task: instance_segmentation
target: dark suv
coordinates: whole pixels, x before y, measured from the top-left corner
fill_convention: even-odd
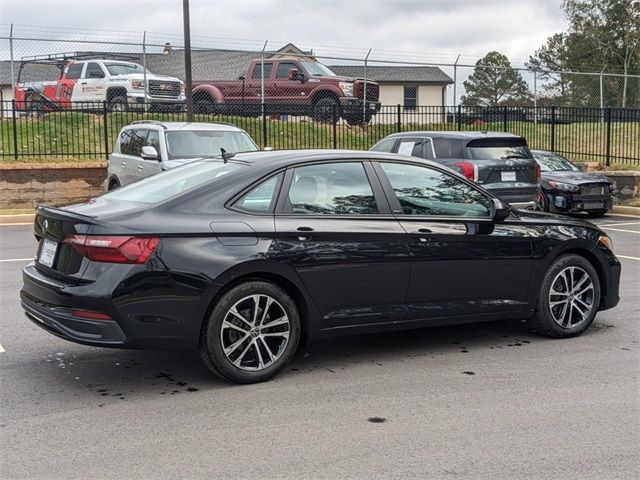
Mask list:
[[[518,208],[535,208],[540,194],[540,168],[534,160],[525,138],[507,133],[485,132],[440,132],[419,131],[397,133],[386,137],[370,149],[376,151],[397,153],[432,160],[444,165],[481,185],[503,200]]]

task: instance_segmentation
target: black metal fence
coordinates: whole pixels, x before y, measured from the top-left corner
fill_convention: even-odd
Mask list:
[[[420,106],[408,109],[400,105],[382,106],[374,116],[359,110],[343,111],[339,105],[316,107],[305,105],[252,104],[248,105],[218,105],[215,109],[196,113],[196,122],[230,122],[247,131],[261,148],[267,146],[277,149],[326,148],[367,149],[387,135],[401,131],[428,130],[432,131],[453,130],[495,131],[508,132],[526,137],[531,147],[559,152],[576,161],[597,161],[606,165],[619,164],[640,165],[640,109],[543,107],[474,107]],[[107,158],[122,127],[136,120],[185,121],[186,114],[181,106],[137,104],[135,108],[101,102],[73,102],[56,108],[48,103],[31,102],[27,105],[12,101],[2,101],[0,105],[0,161],[24,161],[67,158],[74,159],[102,159]]]

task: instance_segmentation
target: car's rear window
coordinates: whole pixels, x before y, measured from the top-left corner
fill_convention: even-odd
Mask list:
[[[466,153],[466,158],[477,160],[495,160],[518,159],[531,159],[533,158],[525,140],[522,138],[484,138],[472,140],[467,144]]]
[[[197,161],[166,171],[104,194],[101,198],[108,198],[133,202],[152,204],[160,203],[206,184],[213,185],[222,177],[243,167],[237,163],[225,163],[221,160],[213,160]]]

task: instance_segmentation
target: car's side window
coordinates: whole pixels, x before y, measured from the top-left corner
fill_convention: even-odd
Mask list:
[[[261,71],[262,69],[262,65],[261,63],[257,63],[254,67],[251,78],[255,80],[259,80],[262,79],[262,75]],[[270,77],[272,67],[273,63],[264,63],[264,78],[266,79]]]
[[[87,63],[87,67],[84,74],[84,78],[103,78],[106,76],[105,75],[102,69],[99,64],[94,62]]]
[[[296,68],[296,65],[293,63],[286,62],[282,62],[278,64],[278,65],[276,73],[276,78],[281,80],[285,80],[289,79],[289,73],[292,68]]]
[[[145,143],[148,131],[145,129],[127,129],[121,135],[121,139],[120,150],[122,154],[137,156],[141,156],[141,150]]]
[[[373,192],[362,163],[358,162],[313,165],[295,168],[288,196],[288,213],[314,215],[334,215],[377,214],[378,210]]]
[[[149,130],[148,133],[147,138],[146,136],[145,146],[151,146],[155,148],[159,155],[160,153],[160,145],[159,132],[156,130]]]
[[[435,138],[433,141],[433,147],[435,152],[436,158],[444,158],[448,159],[455,158],[465,158],[464,153],[464,145],[463,141],[455,139],[441,138]]]
[[[81,75],[84,65],[84,63],[72,63],[68,68],[66,78],[71,79],[78,79],[82,76]]]
[[[391,139],[387,139],[380,142],[371,149],[373,151],[377,151],[382,152],[389,153],[393,152],[393,149],[395,144],[397,140],[396,138],[389,138]]]
[[[282,174],[278,174],[261,183],[240,198],[234,205],[235,208],[245,211],[255,213],[268,213],[273,212],[275,206],[276,196],[280,182],[283,176]]]
[[[407,138],[401,140],[398,146],[397,153],[403,155],[418,157],[422,158],[426,158],[425,149],[425,145],[430,147],[428,139],[412,138]]]
[[[473,217],[490,217],[491,199],[454,176],[426,167],[414,165],[395,163],[379,163],[390,183],[404,215],[452,216]]]

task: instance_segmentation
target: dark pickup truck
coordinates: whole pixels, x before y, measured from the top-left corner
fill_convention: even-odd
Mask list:
[[[262,111],[263,87],[264,91],[265,113],[270,114],[306,115],[319,122],[335,122],[342,118],[350,124],[367,123],[380,109],[378,84],[370,80],[338,76],[327,67],[319,62],[304,59],[277,58],[264,61],[264,88],[262,78],[262,60],[255,60],[250,63],[246,73],[237,80],[194,82],[193,96],[195,113],[224,113],[245,116],[259,115]]]

